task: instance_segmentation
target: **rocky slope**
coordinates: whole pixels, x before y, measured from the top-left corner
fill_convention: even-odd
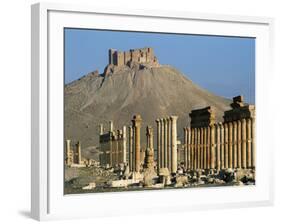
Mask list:
[[[96,72],[91,73],[65,86],[65,137],[69,139],[80,140],[82,144],[82,149],[85,155],[91,154],[94,146],[98,146],[98,126],[101,122],[108,131],[108,120],[114,120],[114,128],[120,128],[124,125],[130,125],[133,114],[140,114],[143,119],[142,130],[142,147],[145,147],[145,129],[146,125],[152,125],[154,128],[154,137],[156,126],[155,119],[171,115],[175,115],[179,116],[178,123],[178,133],[180,141],[183,133],[182,128],[189,123],[189,114],[191,110],[211,105],[215,107],[217,119],[222,120],[223,111],[229,108],[230,101],[224,98],[215,95],[201,88],[185,77],[181,72],[170,66],[166,65],[162,65],[154,67],[137,64],[132,64],[129,66],[118,66],[111,65],[107,66],[103,75]]]

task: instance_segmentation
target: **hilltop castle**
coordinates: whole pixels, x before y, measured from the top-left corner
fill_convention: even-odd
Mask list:
[[[158,61],[155,55],[154,56],[154,52],[153,48],[141,48],[139,49],[131,49],[128,51],[123,51],[125,52],[114,50],[116,49],[109,49],[109,64],[118,66],[127,65],[132,62],[139,63],[145,63],[154,65],[158,65]]]

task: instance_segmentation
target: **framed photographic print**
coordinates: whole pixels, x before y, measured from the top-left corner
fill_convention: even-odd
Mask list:
[[[270,113],[267,103],[271,72],[272,19],[268,18],[191,13],[116,9],[112,10],[78,6],[43,3],[32,5],[32,217],[39,220],[64,218],[91,217],[157,212],[184,211],[191,209],[202,209],[267,205],[272,203],[272,148],[269,131]]]

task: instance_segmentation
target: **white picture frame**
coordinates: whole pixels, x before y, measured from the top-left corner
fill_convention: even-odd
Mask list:
[[[31,214],[34,219],[41,220],[109,216],[145,213],[185,211],[199,209],[226,208],[271,205],[273,201],[273,148],[270,133],[265,130],[270,129],[270,110],[267,106],[267,98],[270,94],[273,40],[273,19],[269,18],[184,12],[155,11],[118,9],[103,9],[92,6],[86,6],[44,3],[39,3],[32,6],[32,131],[31,206]],[[209,188],[134,192],[85,194],[81,195],[63,195],[63,188],[63,66],[63,27],[94,28],[117,30],[149,31],[234,36],[250,36],[256,38],[256,96],[257,118],[257,181],[255,186]]]

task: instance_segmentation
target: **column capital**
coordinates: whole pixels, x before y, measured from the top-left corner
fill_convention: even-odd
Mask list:
[[[170,120],[172,121],[176,121],[178,118],[178,116],[170,116]]]
[[[140,115],[138,114],[136,115],[134,115],[132,122],[133,122],[133,126],[140,126],[141,124],[142,119]]]

